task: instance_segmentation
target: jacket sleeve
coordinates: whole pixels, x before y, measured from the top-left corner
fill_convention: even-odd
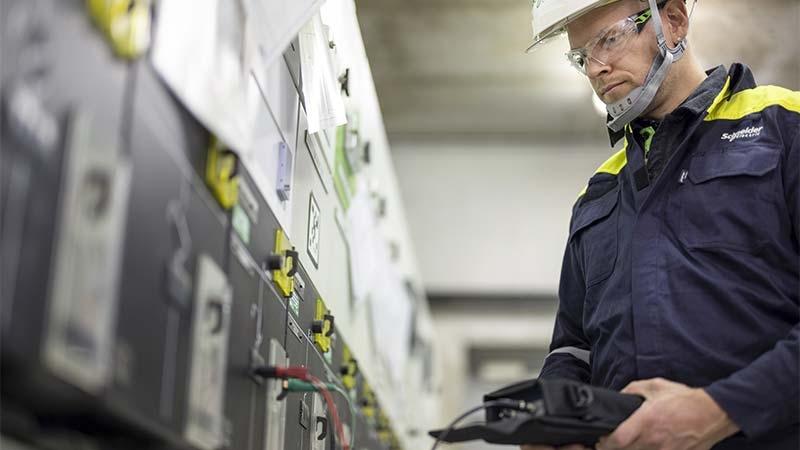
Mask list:
[[[540,378],[563,378],[590,383],[590,346],[584,334],[582,325],[583,305],[585,294],[584,278],[579,256],[573,242],[569,241],[567,245],[562,266],[559,290],[559,303],[550,350],[540,374]]]
[[[779,429],[798,423],[800,412],[798,408],[800,404],[800,322],[794,326],[789,334],[772,348],[746,367],[723,379],[709,385],[706,389],[708,393],[740,428],[749,439],[757,438]],[[800,185],[798,180],[800,168],[800,125],[792,143],[782,162],[782,174],[786,201],[793,226],[793,243],[796,249],[800,241]]]

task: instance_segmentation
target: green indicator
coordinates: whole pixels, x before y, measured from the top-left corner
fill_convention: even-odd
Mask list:
[[[232,224],[234,229],[242,241],[247,245],[250,241],[250,230],[251,226],[249,218],[242,208],[237,204],[233,207],[232,214]]]
[[[296,294],[294,293],[293,293],[289,300],[289,305],[291,309],[295,316],[299,317],[300,301]]]

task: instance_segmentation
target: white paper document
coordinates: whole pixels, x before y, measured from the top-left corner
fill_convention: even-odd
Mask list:
[[[249,14],[250,28],[254,30],[257,43],[265,64],[268,68],[281,55],[298,33],[300,29],[312,16],[318,9],[322,1],[318,0],[247,0]]]
[[[345,217],[345,226],[350,255],[350,271],[354,308],[359,309],[376,283],[380,264],[384,263],[389,260],[388,249],[377,231],[377,226],[371,200],[365,190],[361,190],[357,195],[353,196]]]
[[[314,133],[347,123],[346,115],[337,74],[333,62],[326,29],[319,14],[315,14],[310,21],[305,24],[299,33],[299,37],[301,64],[301,73],[309,133]]]
[[[346,213],[346,232],[350,254],[352,294],[354,298],[354,308],[358,309],[368,302],[371,323],[375,324],[375,332],[379,334],[382,357],[386,364],[388,373],[397,387],[403,375],[410,351],[410,338],[413,310],[412,303],[399,272],[392,263],[386,241],[379,232],[372,201],[366,189],[362,189],[352,197],[350,206]]]
[[[388,373],[394,383],[395,389],[399,387],[404,376],[410,353],[411,335],[411,328],[413,313],[412,305],[398,272],[387,259],[379,268],[376,285],[369,298],[371,303],[372,321],[376,324],[380,334],[381,352],[388,366]]]
[[[250,147],[253,134],[258,103],[262,101],[256,84],[250,74],[251,70],[260,70],[262,64],[253,35],[248,26],[246,5],[244,0],[161,0],[158,12],[158,26],[152,55],[153,63],[159,74],[174,93],[198,119],[223,142],[239,153]]]

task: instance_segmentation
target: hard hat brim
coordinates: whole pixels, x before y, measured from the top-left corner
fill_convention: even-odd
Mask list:
[[[525,50],[526,54],[530,53],[538,49],[542,45],[552,41],[563,35],[565,31],[562,27],[560,30],[556,30],[551,32],[546,35],[537,37]]]

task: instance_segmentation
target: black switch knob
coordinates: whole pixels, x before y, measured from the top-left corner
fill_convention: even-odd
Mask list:
[[[316,320],[312,322],[311,330],[312,329],[313,334],[319,334],[323,333],[324,329],[324,321],[320,321]]]
[[[278,254],[272,254],[267,257],[266,262],[267,268],[272,271],[277,270],[281,270],[283,266],[283,256]]]

